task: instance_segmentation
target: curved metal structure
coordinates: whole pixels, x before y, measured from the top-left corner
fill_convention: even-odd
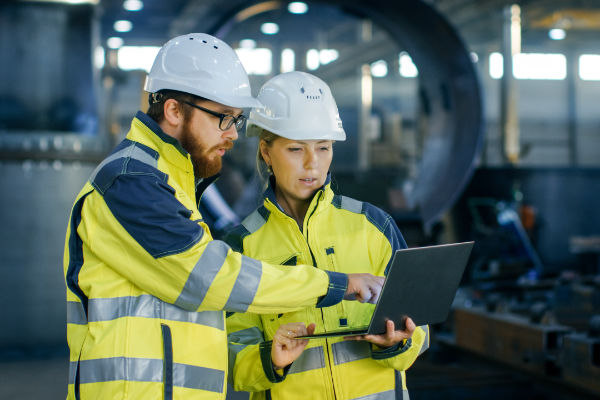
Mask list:
[[[483,109],[479,79],[467,49],[456,31],[447,20],[432,7],[420,0],[407,0],[392,2],[385,0],[372,0],[368,2],[357,0],[321,0],[313,2],[339,7],[350,14],[368,18],[388,32],[392,39],[409,52],[419,71],[419,94],[425,127],[423,155],[411,203],[418,204],[418,212],[426,230],[440,219],[443,213],[451,207],[462,191],[472,175],[475,161],[481,148],[483,132]],[[234,24],[233,16],[244,9],[257,8],[258,4],[267,5],[274,2],[254,2],[230,9],[212,30],[217,36],[222,35]]]

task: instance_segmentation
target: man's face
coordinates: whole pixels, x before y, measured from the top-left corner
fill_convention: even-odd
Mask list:
[[[182,107],[188,107],[192,108],[191,114],[184,122],[181,140],[182,147],[191,155],[196,178],[204,178],[212,176],[216,174],[221,170],[222,164],[222,158],[226,151],[233,147],[233,141],[237,139],[238,134],[234,124],[224,132],[219,127],[220,118],[181,102]],[[225,114],[233,115],[237,117],[242,113],[242,109],[229,107],[212,101],[202,101],[195,103],[214,112]]]

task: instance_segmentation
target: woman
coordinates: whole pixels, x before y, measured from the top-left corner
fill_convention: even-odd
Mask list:
[[[372,205],[336,194],[332,191],[328,172],[332,159],[334,141],[346,139],[335,101],[327,85],[315,76],[301,72],[291,72],[274,77],[262,87],[258,97],[266,109],[251,111],[246,135],[260,137],[257,161],[266,168],[270,175],[262,206],[252,213],[227,237],[230,245],[249,256],[275,263],[288,265],[311,264],[318,268],[341,272],[367,272],[384,277],[395,250],[407,246],[392,217]],[[314,339],[307,343],[299,340],[295,346],[283,341],[298,335],[298,331],[325,331],[368,324],[374,305],[344,301],[338,305],[320,309],[305,309],[294,313],[268,315],[234,314],[229,316],[227,322],[230,343],[231,375],[235,390],[252,391],[252,399],[374,399],[407,399],[405,371],[428,346],[428,326],[417,327],[409,317],[404,330],[396,330],[392,321],[388,321],[386,334],[358,336],[349,341],[342,338]]]

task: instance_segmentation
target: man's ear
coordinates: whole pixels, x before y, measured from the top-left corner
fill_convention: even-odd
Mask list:
[[[181,106],[175,99],[169,99],[164,102],[163,108],[164,118],[167,123],[175,128],[180,126],[183,123],[184,119],[181,108]]]

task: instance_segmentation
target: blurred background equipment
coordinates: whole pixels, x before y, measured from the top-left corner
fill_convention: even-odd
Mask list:
[[[448,323],[432,327],[432,347],[408,372],[411,399],[461,398],[585,399],[600,396],[600,216],[596,194],[600,193],[600,41],[600,3],[596,0],[418,0],[388,1],[330,0],[310,1],[124,0],[14,1],[0,3],[0,172],[2,219],[0,234],[0,306],[4,314],[0,338],[0,375],[15,385],[0,385],[0,398],[62,398],[66,389],[65,290],[61,268],[66,223],[74,197],[98,162],[125,136],[134,113],[147,107],[143,81],[160,46],[173,36],[190,32],[213,33],[232,45],[250,76],[254,94],[272,75],[293,70],[308,71],[325,80],[333,90],[348,139],[335,144],[333,184],[341,193],[374,203],[394,216],[410,246],[472,240],[477,242]],[[201,209],[217,238],[257,206],[262,185],[255,171],[256,138],[241,137],[226,157],[221,178],[202,199]],[[44,385],[29,384],[32,372]],[[245,398],[244,394],[231,392],[229,398]]]

